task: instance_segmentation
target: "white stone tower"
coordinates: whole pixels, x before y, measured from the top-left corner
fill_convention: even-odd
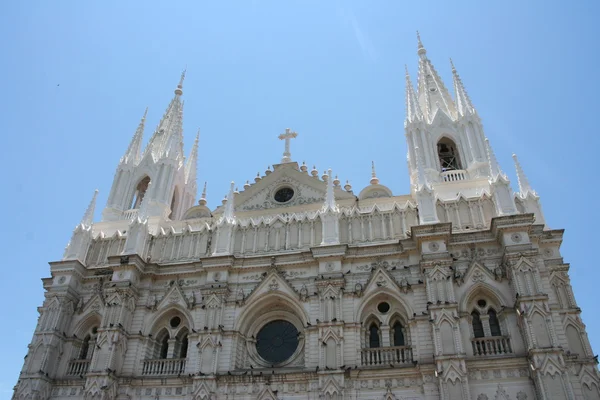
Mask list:
[[[119,162],[107,203],[102,215],[104,221],[114,221],[136,217],[144,199],[146,203],[146,217],[158,217],[176,220],[194,204],[197,190],[196,173],[198,140],[196,140],[190,156],[186,164],[183,149],[183,104],[181,100],[185,70],[175,91],[174,96],[143,153],[141,152],[146,116],[145,112],[126,152]]]

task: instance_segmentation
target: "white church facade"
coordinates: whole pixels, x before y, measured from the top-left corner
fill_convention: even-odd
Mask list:
[[[237,190],[233,184],[223,205],[211,211],[206,205],[206,185],[197,203],[198,138],[186,160],[183,149],[183,76],[156,131],[142,151],[145,115],[118,165],[101,221],[93,222],[96,194],[74,232],[61,261],[50,262],[50,277],[42,279],[45,297],[12,399],[129,399],[258,400],[343,399],[600,400],[600,375],[569,280],[569,266],[559,253],[564,231],[547,228],[540,203],[515,156],[519,192],[514,192],[486,137],[480,118],[452,64],[454,95],[443,84],[419,38],[419,71],[416,91],[407,73],[405,130],[411,186],[409,194],[395,195],[378,180],[374,166],[370,185],[357,192],[330,172],[322,173],[293,161],[289,143],[297,134],[286,129],[283,160]]]

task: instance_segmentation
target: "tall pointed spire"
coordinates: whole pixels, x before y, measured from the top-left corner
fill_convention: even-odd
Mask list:
[[[417,96],[414,89],[408,70],[407,66],[405,65],[406,92],[406,107],[407,119],[409,122],[413,122],[417,120],[422,120],[423,116],[422,112],[419,105]]]
[[[175,95],[169,104],[166,111],[158,125],[145,150],[145,153],[150,152],[155,160],[166,157],[183,160],[183,104],[181,100],[182,90],[186,72],[184,69],[179,82],[174,92]]]
[[[195,184],[197,173],[197,165],[198,151],[199,137],[200,131],[199,128],[189,157],[186,164],[185,177],[186,183],[191,183]]]
[[[198,204],[202,206],[206,206],[207,202],[206,197],[207,186],[207,182],[204,182],[204,185],[200,200],[199,199]]]
[[[372,172],[371,174],[372,176],[370,180],[370,184],[375,185],[379,184],[380,181],[379,180],[376,175],[376,173],[374,161],[372,161]]]
[[[230,224],[235,222],[234,203],[234,183],[232,180],[229,192],[227,196],[227,200],[225,205],[223,214],[221,218],[222,222],[230,223]]]
[[[418,97],[421,111],[430,123],[439,108],[452,119],[456,119],[456,110],[455,105],[449,92],[446,88],[441,78],[428,58],[426,50],[421,41],[419,33],[417,31],[419,61],[418,88]]]
[[[148,108],[146,108],[142,118],[137,128],[126,152],[121,159],[121,163],[138,163],[140,156],[143,137]]]
[[[515,165],[518,182],[520,195],[526,197],[529,193],[536,194],[530,185],[529,181],[525,174],[519,161],[516,154],[512,155]]]
[[[485,141],[487,154],[488,156],[488,161],[490,169],[491,179],[496,179],[500,174],[501,176],[502,172],[500,168],[495,155],[491,147],[488,139],[486,137]]]
[[[325,201],[323,207],[322,212],[328,212],[330,211],[335,213],[339,211],[339,209],[335,201],[334,189],[334,185],[332,175],[332,171],[330,168],[328,171],[327,187]]]
[[[92,225],[95,211],[96,202],[98,191],[98,189],[96,189],[92,198],[84,214],[80,223],[82,225],[88,227]]]
[[[475,109],[470,99],[459,75],[453,63],[452,59],[450,59],[451,69],[452,67],[453,81],[457,108],[459,114],[463,116],[472,114],[476,113]]]

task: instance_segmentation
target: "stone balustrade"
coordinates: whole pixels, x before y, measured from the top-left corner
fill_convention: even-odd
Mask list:
[[[512,353],[512,350],[509,337],[501,336],[495,336],[489,337],[475,338],[471,339],[473,351],[474,356],[479,356],[502,355]]]
[[[68,365],[67,372],[67,376],[82,376],[87,374],[89,368],[90,360],[88,359],[83,359],[79,360],[71,360]]]
[[[363,348],[361,351],[361,364],[364,366],[369,366],[388,365],[409,364],[413,362],[412,348],[409,346],[395,346],[391,347],[369,348]]]
[[[143,365],[142,375],[147,376],[176,375],[184,373],[186,364],[186,359],[155,359],[151,360],[144,360]]]

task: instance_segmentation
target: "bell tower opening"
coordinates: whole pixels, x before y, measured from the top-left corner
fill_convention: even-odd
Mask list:
[[[137,185],[135,194],[134,194],[130,209],[138,209],[140,206],[142,202],[148,188],[150,181],[150,177],[146,176]]]
[[[438,157],[440,162],[441,172],[449,171],[454,170],[458,170],[462,169],[457,148],[455,143],[451,139],[444,137],[438,141],[437,146]]]

